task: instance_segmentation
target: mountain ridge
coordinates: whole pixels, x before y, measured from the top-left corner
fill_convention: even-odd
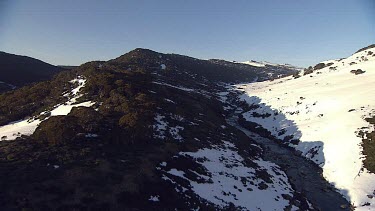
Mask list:
[[[50,79],[57,73],[61,71],[62,69],[56,66],[47,63],[38,59],[33,58],[28,56],[24,56],[13,54],[8,53],[0,51],[0,61],[1,73],[0,81],[1,81],[7,84],[10,84],[9,87],[5,87],[2,91],[6,91],[32,83]]]

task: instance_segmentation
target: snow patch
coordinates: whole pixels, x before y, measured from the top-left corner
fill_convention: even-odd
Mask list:
[[[155,129],[154,137],[157,138],[161,139],[165,139],[165,133],[168,125],[166,121],[164,120],[165,118],[165,116],[158,114],[157,113],[154,119],[157,122],[153,125],[154,131]]]
[[[192,89],[180,86],[175,86],[167,83],[159,82],[152,82],[152,83],[160,85],[168,86],[174,88],[184,91],[191,92],[195,90],[193,89]]]
[[[184,130],[184,127],[178,126],[174,126],[176,127],[170,127],[169,131],[172,136],[175,140],[180,141],[180,142],[184,140],[183,139],[181,135],[180,136],[180,131]]]
[[[159,196],[157,195],[155,196],[150,196],[149,201],[158,202],[160,201]]]

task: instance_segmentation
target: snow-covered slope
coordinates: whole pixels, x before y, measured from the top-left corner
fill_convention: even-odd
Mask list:
[[[288,77],[272,81],[238,85],[237,89],[247,92],[240,97],[251,105],[259,103],[260,107],[252,106],[252,110],[244,113],[243,117],[249,121],[257,123],[280,139],[286,141],[294,140],[294,142],[301,141],[296,145],[291,144],[305,156],[321,166],[324,172],[324,177],[336,186],[342,194],[356,206],[358,210],[363,209],[375,209],[375,174],[369,173],[363,166],[362,160],[364,159],[361,146],[362,139],[357,135],[360,129],[369,131],[375,129],[363,118],[375,115],[375,85],[375,48],[370,48],[356,53],[345,59],[325,61],[321,69],[317,68],[310,74],[304,75],[298,78]]]

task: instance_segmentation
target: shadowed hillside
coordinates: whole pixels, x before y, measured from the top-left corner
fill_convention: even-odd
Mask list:
[[[0,86],[0,92],[9,90],[13,88],[23,86],[30,83],[37,82],[50,79],[57,73],[63,69],[61,68],[30,57],[11,54],[3,52],[0,52],[0,80],[3,84],[7,84],[9,86]]]

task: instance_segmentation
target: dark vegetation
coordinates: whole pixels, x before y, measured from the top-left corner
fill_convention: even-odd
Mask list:
[[[366,72],[367,71],[363,71],[362,69],[359,69],[355,70],[351,70],[350,73],[352,73],[356,75],[362,74]]]
[[[297,73],[293,74],[293,78],[296,79],[301,77],[299,72],[295,72]]]
[[[0,62],[1,72],[0,81],[19,87],[32,83],[46,80],[51,79],[54,75],[62,70],[60,67],[54,66],[39,60],[25,56],[15,55],[3,52],[0,52]]]
[[[362,138],[362,144],[363,152],[362,152],[365,157],[365,158],[363,161],[363,166],[372,173],[375,173],[375,131],[370,132],[366,132],[360,131],[359,134]],[[375,126],[375,117],[372,117],[364,119],[372,125]]]
[[[314,66],[315,67],[309,66],[309,67],[304,69],[304,75],[307,75],[313,73],[315,71],[322,69],[326,67],[332,66],[335,63],[319,63]],[[335,70],[335,67],[331,67],[328,69],[332,70]],[[322,72],[317,72],[317,74],[319,74]]]
[[[307,75],[313,73],[314,70],[312,66],[307,67],[309,68],[304,69],[304,75]]]
[[[317,70],[322,69],[329,66],[333,65],[333,63],[326,63],[328,64],[323,63],[319,63],[312,68],[315,70]]]

